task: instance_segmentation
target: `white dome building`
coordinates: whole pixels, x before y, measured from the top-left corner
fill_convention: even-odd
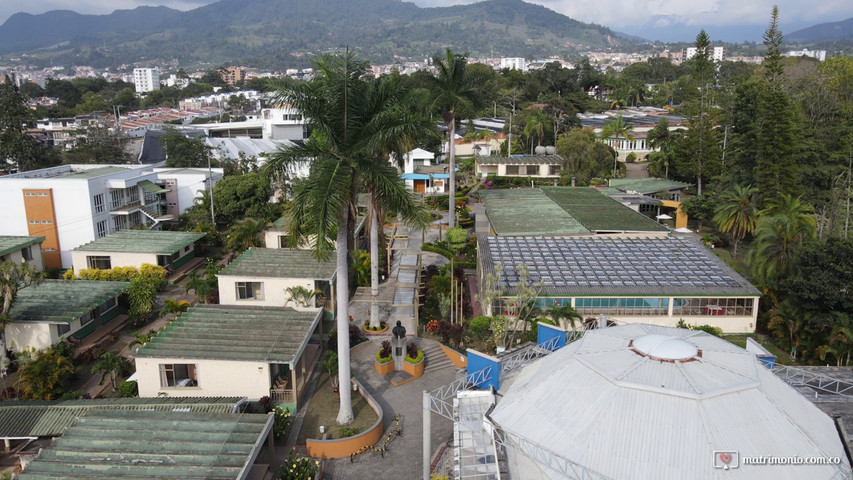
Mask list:
[[[853,475],[833,420],[758,362],[752,353],[705,332],[637,324],[588,331],[581,339],[523,368],[516,377],[501,388],[502,397],[487,418],[506,438],[509,478],[525,479],[582,478],[641,479],[774,479],[852,479]],[[798,464],[770,465],[771,456],[783,458],[788,463],[826,459],[837,464]],[[759,457],[769,464],[754,465],[749,457]]]

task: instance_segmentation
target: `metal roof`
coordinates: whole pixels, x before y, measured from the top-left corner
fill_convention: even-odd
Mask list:
[[[523,235],[587,235],[591,233],[582,224],[549,198],[541,189],[505,189],[480,191],[481,197],[485,203],[487,216],[495,233],[502,236]]]
[[[522,264],[529,268],[529,282],[543,284],[541,295],[589,296],[594,295],[620,296],[635,295],[760,296],[759,291],[700,243],[687,237],[626,238],[598,237],[505,237],[492,236],[479,238],[479,253],[482,266],[486,274],[495,274],[495,265],[500,264],[502,269],[499,287],[512,290],[519,280],[518,266]]]
[[[10,313],[13,322],[28,322],[71,323],[111,299],[123,293],[131,283],[127,282],[81,280],[56,280],[46,279],[40,285],[25,287],[19,291]]]
[[[666,227],[611,198],[594,188],[550,187],[542,187],[541,190],[553,201],[592,232],[669,232]]]
[[[523,368],[512,382],[505,382],[490,419],[505,432],[543,447],[602,476],[610,478],[756,479],[807,478],[812,480],[853,478],[852,472],[832,419],[759,363],[753,354],[705,332],[647,325],[634,324],[588,331],[581,339]],[[736,452],[743,456],[840,457],[841,465],[740,465],[725,472],[713,468],[715,451]],[[694,344],[702,354],[688,359],[664,362],[636,352],[631,342],[650,334],[662,334]],[[538,463],[539,468],[549,472],[546,464]]]
[[[647,195],[651,195],[661,191],[680,190],[692,186],[692,184],[673,180],[651,177],[653,178],[619,179],[610,179],[609,186],[623,192],[635,192]]]
[[[42,243],[45,239],[45,237],[30,236],[0,236],[0,256],[8,254],[20,250],[29,246]]]
[[[134,253],[145,253],[169,255],[178,252],[192,243],[204,237],[205,233],[193,232],[146,230],[121,230],[77,247],[75,251]]]
[[[76,179],[89,179],[116,174],[114,173],[128,172],[130,169],[114,166],[106,166],[102,167],[81,169],[74,169],[59,178]]]
[[[133,478],[158,479],[244,479],[272,427],[273,419],[271,415],[195,413],[131,410],[92,410],[80,418],[51,446],[41,451],[38,456],[17,478],[24,480],[57,479],[110,479]]]
[[[233,160],[239,160],[242,153],[242,158],[253,158],[266,156],[277,151],[282,148],[288,148],[295,144],[288,140],[257,139],[242,137],[236,138],[204,138],[205,143],[215,149],[218,156]]]
[[[477,163],[481,165],[531,165],[535,164],[562,165],[564,159],[559,155],[542,155],[520,154],[515,154],[510,157],[500,156],[476,156]]]
[[[495,234],[502,236],[529,235],[589,235],[595,233],[659,232],[664,233],[669,232],[666,227],[592,188],[582,187],[540,187],[542,188],[507,189],[479,191],[486,206],[486,212]]]
[[[219,276],[239,276],[289,278],[303,278],[321,280],[330,280],[334,278],[336,268],[334,256],[325,262],[316,259],[312,250],[268,248],[250,248],[244,252],[220,272]]]
[[[72,425],[76,419],[94,409],[154,410],[167,411],[184,411],[214,413],[230,413],[241,399],[240,397],[172,397],[140,398],[88,399],[61,401],[19,402],[0,402],[0,438],[23,437],[48,437],[61,435],[65,429]]]
[[[321,318],[321,310],[299,311],[286,307],[248,307],[213,305],[197,305],[176,319],[148,343],[139,349],[135,356],[139,358],[172,358],[241,361],[258,361],[270,363],[286,363],[295,364],[309,340]]]

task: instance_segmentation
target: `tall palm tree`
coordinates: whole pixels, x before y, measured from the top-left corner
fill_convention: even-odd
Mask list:
[[[163,302],[164,304],[163,308],[160,310],[159,314],[161,317],[170,314],[174,314],[175,318],[180,317],[180,315],[188,310],[191,305],[190,301],[184,300],[179,300],[171,298],[165,298]]]
[[[0,363],[6,358],[7,347],[5,335],[5,328],[12,320],[10,314],[19,290],[28,286],[40,284],[45,277],[44,272],[39,272],[25,263],[20,264],[13,262],[3,262],[0,267]]]
[[[668,118],[662,118],[653,129],[648,132],[647,137],[648,146],[656,150],[649,155],[649,172],[657,176],[664,172],[664,178],[668,178],[668,169],[672,162],[672,153],[673,141],[675,136],[669,129]]]
[[[473,114],[480,105],[482,100],[478,87],[481,83],[479,77],[467,70],[467,56],[459,54],[455,54],[448,48],[443,59],[439,56],[434,56],[433,61],[437,71],[437,76],[429,78],[433,107],[440,109],[448,128],[449,190],[449,228],[455,226],[456,218],[454,201],[456,189],[455,166],[455,139],[456,123]]]
[[[405,222],[414,223],[422,221],[421,217],[411,215],[419,210],[399,206],[417,205],[413,195],[407,191],[396,169],[387,162],[380,162],[376,159],[398,145],[400,137],[416,133],[421,121],[401,110],[399,93],[386,79],[373,80],[367,76],[368,63],[357,61],[351,51],[338,55],[325,55],[315,62],[316,77],[311,81],[292,85],[279,92],[279,98],[303,114],[312,133],[306,142],[275,152],[265,167],[267,173],[277,178],[307,163],[309,167],[309,176],[294,187],[294,194],[289,211],[292,220],[288,229],[293,236],[308,235],[315,237],[314,253],[320,259],[336,254],[337,315],[339,375],[341,385],[349,385],[350,371],[348,305],[349,284],[348,273],[349,240],[357,193],[361,188],[372,193],[373,201],[389,210],[397,210]],[[341,388],[337,424],[344,425],[353,421],[351,389]],[[335,243],[328,241],[331,233],[335,231]]]
[[[625,122],[621,113],[617,115],[615,120],[607,122],[602,129],[600,136],[605,141],[610,138],[615,138],[618,142],[620,136],[628,140],[633,140],[634,138],[630,132],[633,127]],[[614,158],[614,179],[617,175],[617,167],[618,151],[614,148],[616,155]]]
[[[526,118],[526,122],[524,130],[524,133],[530,140],[531,155],[534,147],[532,137],[535,136],[537,140],[537,145],[541,145],[542,140],[544,139],[546,127],[550,122],[541,108],[533,108]]]
[[[739,242],[749,234],[754,232],[756,228],[757,218],[756,208],[752,197],[757,193],[757,189],[751,186],[735,185],[730,189],[723,192],[720,197],[720,202],[715,211],[713,219],[721,233],[729,233],[732,237],[734,244],[733,255],[736,256]]]
[[[226,240],[226,247],[233,252],[238,253],[246,250],[251,247],[260,247],[264,245],[263,233],[266,226],[266,221],[246,217],[229,228]]]
[[[795,258],[798,249],[803,243],[816,237],[816,222],[812,213],[812,207],[800,201],[801,198],[782,193],[769,207],[759,212],[759,217],[755,232],[755,238],[747,259],[754,277],[762,281],[770,283],[789,272]]]

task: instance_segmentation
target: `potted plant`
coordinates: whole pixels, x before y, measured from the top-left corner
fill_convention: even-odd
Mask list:
[[[385,321],[381,321],[379,327],[371,327],[369,323],[365,322],[362,327],[366,333],[381,333],[387,330],[388,326]]]
[[[415,377],[419,377],[423,375],[425,364],[425,357],[424,353],[415,342],[410,342],[407,346],[405,360],[403,366],[405,371]]]
[[[390,372],[394,371],[394,365],[393,363],[391,342],[387,340],[382,342],[380,350],[377,352],[374,365],[377,372],[383,376]]]
[[[326,352],[326,360],[320,362],[321,366],[326,369],[330,376],[330,383],[332,388],[334,392],[338,393],[338,356],[336,352],[330,350]]]

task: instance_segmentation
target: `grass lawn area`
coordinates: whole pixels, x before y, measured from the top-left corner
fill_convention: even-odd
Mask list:
[[[328,374],[323,372],[308,406],[297,441],[297,445],[304,445],[308,438],[318,439],[322,437],[319,431],[319,426],[323,424],[326,428],[327,439],[334,439],[341,438],[340,427],[335,423],[339,409],[339,395],[332,390]],[[363,432],[372,426],[379,418],[359,392],[352,392],[353,413],[356,420],[347,427],[357,427],[359,432]]]
[[[746,339],[750,337],[759,342],[766,349],[776,356],[776,364],[796,366],[800,364],[792,359],[789,354],[765,338],[761,338],[753,334],[726,334],[721,337],[727,341],[744,348],[746,347]]]

